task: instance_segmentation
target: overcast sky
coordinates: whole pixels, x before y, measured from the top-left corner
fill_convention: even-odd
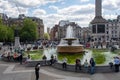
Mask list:
[[[43,20],[45,27],[51,27],[51,28],[61,20],[66,20],[73,21],[80,25],[82,27],[88,27],[90,21],[94,18],[95,4],[95,0],[0,0],[0,13],[4,13],[8,15],[10,17],[18,17],[19,14],[25,14],[27,16],[33,16],[38,17],[42,19],[44,19]],[[102,11],[103,17],[107,19],[111,19],[116,18],[117,15],[120,15],[120,0],[102,0]],[[18,8],[16,6],[17,4]]]

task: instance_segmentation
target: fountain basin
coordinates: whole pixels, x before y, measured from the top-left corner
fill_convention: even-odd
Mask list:
[[[57,52],[60,53],[77,53],[84,52],[84,49],[82,45],[77,45],[73,46],[75,45],[69,46],[67,46],[63,45],[65,46],[59,45],[57,47]]]
[[[64,40],[66,40],[68,45],[72,45],[72,41],[77,39],[75,38],[64,38]]]

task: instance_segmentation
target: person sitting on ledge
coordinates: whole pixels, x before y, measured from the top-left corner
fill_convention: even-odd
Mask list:
[[[13,57],[14,61],[18,61],[19,59],[19,57],[17,53],[15,52],[13,55]]]
[[[43,55],[42,60],[44,61],[44,65],[48,64],[47,63],[46,59],[47,61],[47,59],[46,55]]]
[[[55,63],[58,61],[56,56],[55,55],[54,62]]]
[[[11,55],[9,51],[7,54],[8,61],[10,61],[10,57],[11,59],[10,55]]]
[[[109,62],[110,69],[114,68],[113,67],[113,62]]]
[[[52,65],[54,62],[54,57],[52,53],[50,61],[50,65]]]
[[[77,58],[75,62],[76,63],[75,66],[75,70],[76,72],[78,67],[80,71],[81,69],[81,62],[79,58]]]
[[[66,56],[63,60],[63,61],[62,65],[63,69],[67,69],[67,59]]]
[[[89,70],[88,71],[89,63],[87,62],[87,58],[84,63],[84,66],[86,70],[84,71],[88,72]]]

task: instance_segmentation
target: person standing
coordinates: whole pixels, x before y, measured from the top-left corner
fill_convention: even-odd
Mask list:
[[[39,80],[39,73],[40,67],[40,63],[38,63],[35,67],[35,72],[36,80]]]
[[[95,70],[94,72],[95,68],[95,62],[93,58],[91,58],[90,61],[90,73],[93,74],[94,74]]]
[[[20,64],[22,64],[23,58],[23,50],[21,48],[20,53]]]
[[[8,61],[10,61],[10,53],[9,51],[7,55]]]
[[[22,64],[23,59],[23,55],[21,53],[19,57],[20,64]]]
[[[115,72],[119,72],[120,59],[117,57],[115,57],[114,60]]]

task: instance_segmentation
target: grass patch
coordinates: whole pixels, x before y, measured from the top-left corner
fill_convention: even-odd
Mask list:
[[[95,53],[99,53],[108,52],[108,49],[92,49],[92,52]]]
[[[93,56],[95,60],[96,64],[100,64],[104,63],[106,59],[104,54],[98,53],[97,54],[93,54]]]
[[[111,53],[120,55],[120,49],[118,49],[113,52],[111,52]]]
[[[93,50],[93,54],[92,54],[95,60],[96,64],[101,64],[105,62],[106,60],[105,55],[101,53],[106,52],[108,51],[105,49],[93,49],[92,52]]]
[[[82,59],[84,54],[85,53],[73,53],[75,54],[65,53],[66,54],[61,53],[61,55],[59,52],[58,56],[58,60],[62,61],[65,56],[67,59],[67,63],[70,64],[75,64],[75,60],[78,58]]]
[[[24,54],[24,56],[27,56],[28,52],[30,54],[31,60],[38,60],[42,59],[43,51],[44,50],[36,50],[32,51],[26,51]]]

